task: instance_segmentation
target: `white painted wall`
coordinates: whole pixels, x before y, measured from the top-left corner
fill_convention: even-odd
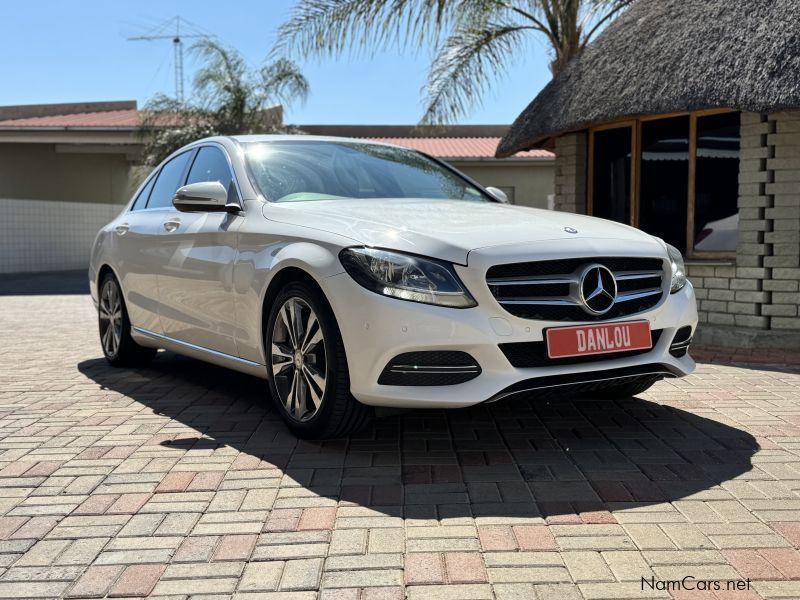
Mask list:
[[[89,256],[91,245],[99,229],[113,219],[123,208],[121,204],[32,200],[6,199],[0,198],[0,273],[66,270],[88,268]]]

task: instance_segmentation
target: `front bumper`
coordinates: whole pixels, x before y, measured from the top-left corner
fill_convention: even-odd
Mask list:
[[[503,310],[490,294],[485,282],[467,272],[474,270],[459,268],[460,276],[480,305],[469,309],[455,309],[415,303],[381,296],[362,288],[344,273],[325,279],[323,286],[337,319],[345,346],[349,367],[352,395],[362,403],[374,406],[444,408],[464,407],[503,397],[517,384],[538,378],[586,374],[615,369],[635,369],[645,365],[654,365],[667,374],[678,377],[687,375],[695,369],[695,363],[687,353],[679,358],[670,354],[669,347],[677,331],[684,326],[696,327],[697,319],[695,296],[691,283],[675,294],[666,295],[664,300],[651,310],[608,322],[647,319],[652,330],[661,330],[661,335],[651,351],[634,356],[567,365],[530,368],[514,368],[499,347],[500,343],[543,341],[545,328],[579,324],[574,323],[535,321],[516,317]],[[378,380],[385,366],[400,353],[432,350],[463,351],[472,356],[480,366],[480,375],[468,382],[442,386],[412,386],[378,385]]]

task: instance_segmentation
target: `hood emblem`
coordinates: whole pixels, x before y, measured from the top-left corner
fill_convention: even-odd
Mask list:
[[[617,283],[613,274],[607,267],[597,264],[592,264],[583,271],[579,280],[579,298],[585,311],[593,315],[602,315],[608,312],[615,304],[617,293]]]
[[[566,226],[568,227],[564,227],[564,231],[571,234],[577,234],[578,232],[578,230],[572,227]]]

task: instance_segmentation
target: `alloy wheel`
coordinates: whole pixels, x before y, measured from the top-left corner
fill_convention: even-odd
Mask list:
[[[286,300],[277,313],[273,327],[271,343],[271,368],[276,389],[280,400],[289,416],[298,421],[308,421],[320,410],[326,387],[327,370],[325,352],[325,341],[319,320],[310,305],[301,298],[293,297]]]
[[[122,332],[122,305],[119,290],[116,284],[113,280],[108,280],[103,287],[100,297],[99,308],[100,332],[103,349],[107,356],[112,357],[116,356],[119,348]]]

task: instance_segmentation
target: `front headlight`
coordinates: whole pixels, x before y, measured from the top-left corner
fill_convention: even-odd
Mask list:
[[[374,292],[383,295],[416,302],[460,308],[468,308],[478,305],[461,283],[450,264],[430,259],[390,251],[371,248],[346,248],[339,253],[340,260],[346,271],[357,283]]]
[[[671,245],[667,244],[668,255],[671,263],[671,284],[670,293],[675,293],[684,287],[687,281],[684,260],[679,250]]]

